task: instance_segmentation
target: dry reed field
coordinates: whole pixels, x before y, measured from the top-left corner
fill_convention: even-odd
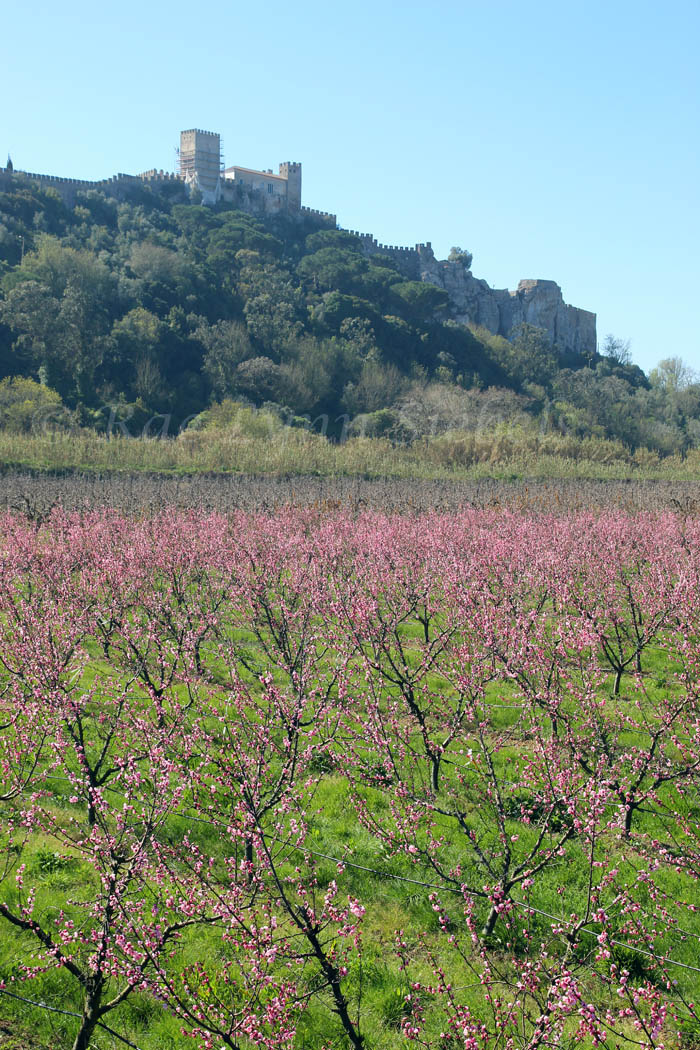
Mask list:
[[[227,513],[233,510],[274,510],[283,506],[371,509],[394,513],[424,513],[431,510],[454,511],[463,507],[512,509],[538,513],[619,510],[631,512],[668,510],[693,515],[700,509],[700,481],[678,481],[654,479],[616,480],[575,479],[475,480],[449,480],[344,477],[207,474],[179,476],[139,473],[49,473],[26,471],[8,471],[0,475],[0,509],[19,511],[40,519],[58,505],[71,512],[110,507],[127,514],[144,515],[170,505],[174,508]]]

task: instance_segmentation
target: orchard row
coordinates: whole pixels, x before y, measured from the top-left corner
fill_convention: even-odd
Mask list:
[[[61,996],[75,1050],[121,1035],[146,1047],[133,1004],[150,1003],[151,1030],[192,1036],[201,1047],[463,1047],[467,1050],[589,1045],[661,1047],[689,1041],[700,1028],[698,1007],[700,820],[700,525],[673,515],[537,517],[479,511],[412,518],[286,510],[276,515],[164,515],[138,522],[107,514],[53,516],[43,525],[6,515],[0,527],[0,931],[10,953],[0,954],[0,992],[46,1006]]]

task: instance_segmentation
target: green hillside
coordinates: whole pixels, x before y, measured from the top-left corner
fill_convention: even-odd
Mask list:
[[[343,230],[320,229],[309,219],[274,218],[263,222],[223,204],[215,208],[179,203],[145,189],[123,204],[92,190],[83,194],[73,209],[18,175],[0,199],[0,428],[16,433],[70,426],[138,435],[155,415],[148,432],[173,434],[196,418],[196,428],[226,424],[226,410],[202,415],[210,406],[229,401],[251,405],[287,426],[312,426],[334,440],[360,435],[410,445],[448,433],[493,433],[622,443],[629,453],[646,448],[666,457],[700,446],[700,389],[669,347],[659,347],[660,366],[648,377],[630,361],[624,342],[609,338],[601,355],[560,354],[539,329],[523,325],[507,339],[441,319],[447,293],[433,285],[405,279],[394,256],[379,254],[367,258],[360,238]]]

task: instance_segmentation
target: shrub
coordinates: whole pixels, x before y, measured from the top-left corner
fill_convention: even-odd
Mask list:
[[[63,425],[69,420],[69,414],[57,392],[29,378],[21,377],[8,377],[0,382],[0,428],[15,433],[28,433],[34,430],[41,431]]]

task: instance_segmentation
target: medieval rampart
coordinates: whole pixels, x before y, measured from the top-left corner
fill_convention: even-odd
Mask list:
[[[307,218],[317,220],[320,224],[328,226],[335,229],[337,226],[337,218],[335,214],[329,213],[304,206],[301,206],[300,211],[301,216]]]
[[[389,255],[406,277],[416,280],[420,280],[420,261],[421,251],[432,250],[430,242],[417,244],[413,247],[405,247],[380,243],[372,234],[351,230],[346,231],[360,239],[363,252],[368,256],[380,254]]]
[[[167,186],[181,187],[184,196],[185,186],[179,175],[154,169],[137,176],[122,173],[100,180],[84,180],[23,171],[10,172],[5,169],[0,169],[0,185],[7,192],[15,177],[25,178],[39,184],[42,190],[54,190],[68,207],[74,207],[78,193],[96,190],[118,199],[125,200],[140,188],[146,187],[157,193]]]

